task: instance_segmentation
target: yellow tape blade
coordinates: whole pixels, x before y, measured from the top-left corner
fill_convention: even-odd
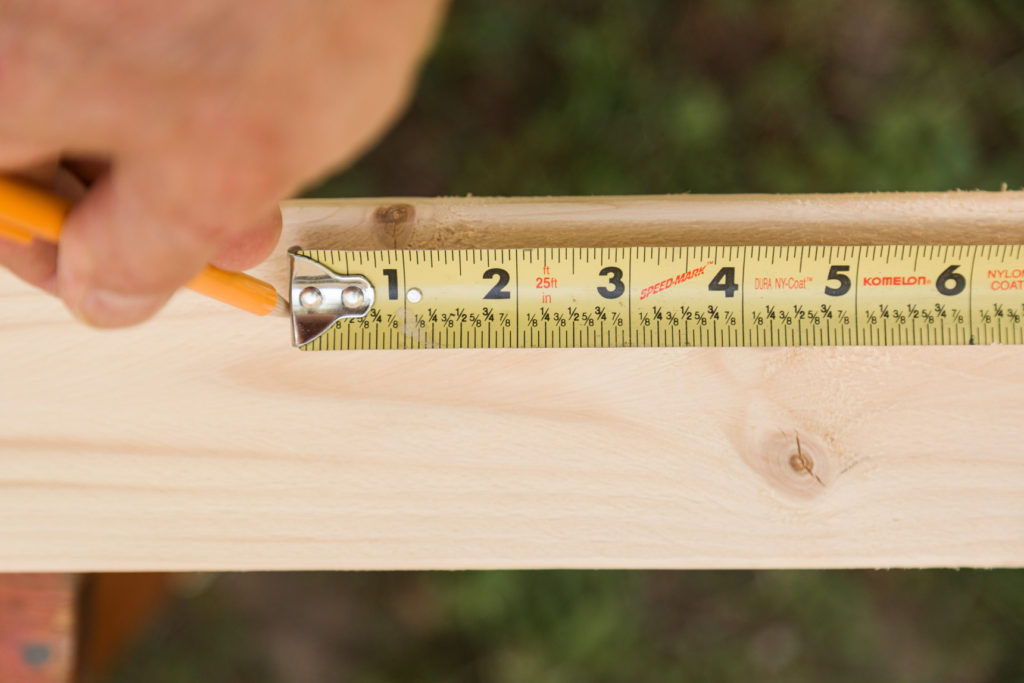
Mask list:
[[[338,322],[330,332],[302,348],[310,350],[461,348],[545,348],[706,346],[723,347],[784,346],[1024,344],[1024,254],[1022,245],[918,245],[826,246],[745,246],[501,249],[405,251],[302,251],[340,274],[364,275],[374,286],[377,301],[365,317]]]

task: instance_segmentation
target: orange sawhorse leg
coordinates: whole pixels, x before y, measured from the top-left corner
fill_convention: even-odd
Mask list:
[[[0,680],[4,683],[69,683],[74,667],[75,618],[77,574],[0,574]]]

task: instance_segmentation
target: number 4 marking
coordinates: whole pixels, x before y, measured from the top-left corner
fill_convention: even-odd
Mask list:
[[[722,267],[708,285],[708,291],[723,291],[726,297],[730,298],[734,296],[739,287],[735,282],[735,267]]]

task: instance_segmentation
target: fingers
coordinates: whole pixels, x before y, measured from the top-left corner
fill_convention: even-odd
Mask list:
[[[37,174],[41,168],[45,178],[46,168],[51,170],[59,156],[59,152],[47,146],[17,141],[3,140],[0,144],[0,169],[24,169],[28,168],[35,169]]]
[[[70,214],[62,232],[58,261],[57,291],[72,312],[89,324],[100,327],[120,327],[142,322],[157,312],[178,288],[186,284],[217,254],[221,264],[250,266],[266,254],[276,241],[280,228],[279,214],[243,230],[203,224],[181,216],[170,220],[167,210],[154,209],[116,167],[110,174],[100,179]]]
[[[175,287],[187,281],[202,265],[203,254],[189,254],[187,249],[174,249],[167,243],[167,227],[124,186],[121,175],[115,172],[99,181],[69,215],[61,234],[58,276],[58,293],[72,312],[88,323],[102,327],[127,325],[150,318],[169,298]],[[143,255],[166,250],[166,256],[146,263]]]
[[[236,271],[248,270],[265,261],[270,255],[280,239],[282,228],[282,217],[280,209],[275,207],[265,219],[221,245],[211,260],[212,264],[225,270]]]
[[[56,294],[57,248],[53,245],[29,238],[27,243],[2,237],[4,230],[0,224],[0,265],[28,283],[52,294]],[[0,169],[8,162],[18,162],[18,170],[12,175],[49,187],[62,196],[73,198],[81,194],[82,188],[75,178],[60,171],[55,157],[38,148],[27,145],[1,144],[0,149]],[[23,166],[19,162],[31,162],[31,165]]]
[[[53,245],[35,241],[27,245],[18,244],[4,239],[0,239],[0,266],[4,267],[23,280],[52,294],[56,294],[57,248]]]

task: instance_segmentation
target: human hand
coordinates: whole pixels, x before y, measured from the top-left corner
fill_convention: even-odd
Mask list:
[[[446,3],[440,0],[181,0],[172,4],[143,0],[98,3],[93,0],[6,0],[0,9],[0,172],[34,173],[62,158],[86,162],[101,173],[69,215],[57,247],[36,242],[27,247],[0,241],[0,263],[27,281],[60,296],[73,312],[94,326],[124,326],[148,319],[207,263],[238,271],[263,261],[277,242],[282,224],[277,202],[336,166],[350,161],[377,137],[405,104],[418,66]]]

